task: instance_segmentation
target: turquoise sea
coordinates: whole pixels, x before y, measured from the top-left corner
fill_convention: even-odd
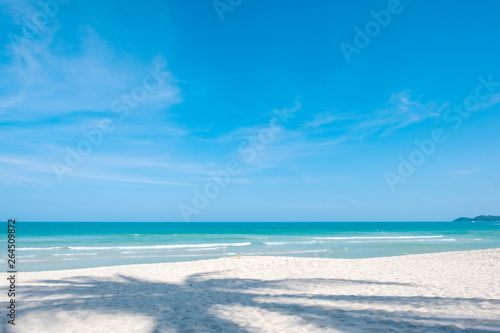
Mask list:
[[[474,249],[500,248],[500,222],[378,222],[284,223],[164,223],[136,222],[18,222],[16,224],[16,267],[19,272],[67,269],[117,265],[200,260],[240,255],[292,256],[330,258],[364,258]],[[4,252],[0,264],[7,267],[7,251]]]

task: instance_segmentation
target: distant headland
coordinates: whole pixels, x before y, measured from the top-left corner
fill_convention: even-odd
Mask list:
[[[454,220],[454,222],[461,221],[475,221],[473,222],[482,221],[500,221],[500,216],[485,215],[481,215],[479,216],[474,217],[476,218],[461,217]]]

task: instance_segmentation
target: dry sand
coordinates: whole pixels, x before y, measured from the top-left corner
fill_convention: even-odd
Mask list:
[[[8,332],[49,333],[68,332],[241,332],[496,332],[500,332],[500,249],[483,250],[355,260],[277,257],[235,257],[201,261],[177,263],[137,265],[59,271],[18,273],[17,315],[15,328],[6,324],[6,315],[2,315],[3,330]]]

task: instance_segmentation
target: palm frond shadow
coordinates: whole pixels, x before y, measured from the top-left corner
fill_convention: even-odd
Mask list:
[[[430,329],[449,331],[452,323],[461,323],[465,325],[463,329],[455,327],[454,331],[485,333],[500,332],[496,321],[482,321],[479,326],[475,318],[455,318],[420,315],[413,311],[401,310],[406,306],[421,306],[422,302],[430,307],[451,305],[461,302],[473,303],[479,307],[485,302],[500,307],[500,300],[496,299],[431,297],[413,296],[373,296],[318,294],[310,295],[297,292],[297,286],[314,283],[316,286],[349,283],[369,286],[378,284],[395,285],[409,285],[395,282],[380,282],[364,280],[316,279],[291,279],[267,281],[255,279],[219,278],[204,274],[195,274],[190,276],[181,284],[147,281],[124,275],[118,275],[113,279],[87,277],[83,276],[60,280],[44,280],[36,281],[36,285],[25,286],[22,291],[24,299],[38,300],[22,309],[23,316],[35,311],[69,311],[90,310],[101,313],[125,313],[146,315],[154,324],[153,332],[161,332],[168,328],[182,333],[195,332],[224,332],[249,333],[255,330],[230,319],[221,317],[213,308],[217,306],[229,307],[240,306],[244,309],[252,308],[300,319],[301,324],[319,328],[355,331],[355,327],[347,328],[350,322],[362,323],[368,327],[385,327],[387,332],[396,331],[390,327],[404,326],[406,330],[414,332],[424,332]],[[358,310],[347,310],[340,305],[345,303],[361,304]],[[475,325],[475,329],[465,329],[468,324]],[[251,325],[259,327],[259,322],[254,321]],[[382,311],[379,305],[386,305]],[[295,332],[302,332],[299,326]],[[309,302],[300,302],[306,298]],[[394,310],[388,311],[388,306]]]

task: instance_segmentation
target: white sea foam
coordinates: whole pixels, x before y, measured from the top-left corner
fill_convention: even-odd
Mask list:
[[[186,249],[186,251],[203,251],[216,250],[224,248],[222,247],[211,247],[207,248],[198,248]]]
[[[402,239],[436,239],[445,237],[442,235],[438,235],[440,236],[364,236],[342,237],[314,237],[314,239],[319,240],[386,240],[391,239],[395,240]]]
[[[47,250],[64,249],[64,247],[52,247],[42,248],[32,247],[29,247],[25,248],[17,248],[18,251],[36,251]]]
[[[126,258],[156,258],[161,256],[155,255],[147,255],[145,256],[129,256]]]
[[[449,238],[451,239],[445,238],[447,239],[441,238],[432,238],[428,239],[397,239],[398,242],[453,242],[457,240]],[[347,243],[366,243],[366,240],[348,240]],[[388,240],[383,240],[386,241]]]
[[[263,252],[257,253],[259,252],[253,253],[246,253],[248,252],[242,253],[236,253],[228,252],[227,255],[267,255],[286,254],[291,254],[310,253],[321,252],[325,252],[328,250],[324,249],[320,249],[316,250],[312,250],[296,251],[276,252]]]
[[[98,253],[78,253],[62,254],[57,253],[55,254],[51,254],[54,256],[77,256],[94,255],[98,255]]]
[[[251,245],[251,242],[243,242],[239,243],[223,243],[201,244],[187,244],[165,245],[143,246],[128,246],[106,247],[69,247],[69,249],[74,250],[117,250],[115,249],[122,250],[132,250],[155,249],[169,249],[192,248],[210,248],[217,247],[240,246],[246,246]]]
[[[420,239],[404,240],[401,241],[405,242],[453,242],[457,240],[449,238],[445,238],[447,239]]]
[[[80,251],[81,250],[142,250],[151,249],[155,250],[162,249],[170,249],[193,248],[210,248],[217,247],[240,246],[246,246],[251,245],[251,242],[242,242],[238,243],[225,243],[191,244],[184,244],[164,245],[142,246],[136,246],[96,247],[75,247],[71,246],[67,247],[53,247],[41,248],[35,247],[19,248],[16,250],[25,251],[32,251],[55,250],[59,250],[63,249],[76,250]]]
[[[263,244],[268,245],[279,245],[296,244],[312,244],[317,243],[316,239],[315,241],[310,241],[296,242],[290,241],[292,242],[263,242]]]
[[[165,257],[208,257],[215,256],[212,254],[180,254],[178,255],[169,255]]]
[[[213,256],[210,254],[180,254],[176,255],[150,255],[138,256],[140,255],[134,256],[128,256],[125,258],[162,258],[181,257],[202,257]]]

